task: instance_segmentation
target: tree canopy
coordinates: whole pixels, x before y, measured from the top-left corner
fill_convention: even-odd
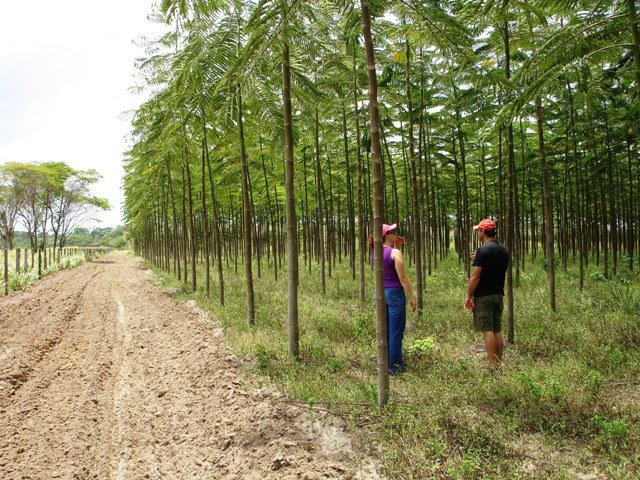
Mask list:
[[[96,170],[77,170],[62,162],[26,163],[11,162],[0,166],[0,229],[3,237],[11,249],[16,226],[19,222],[28,230],[31,248],[45,247],[49,245],[47,241],[47,233],[53,232],[53,247],[65,247],[69,235],[73,229],[89,219],[96,211],[110,208],[107,200],[91,194],[90,189],[101,177]]]

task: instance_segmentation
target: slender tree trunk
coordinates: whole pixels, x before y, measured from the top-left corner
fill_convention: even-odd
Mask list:
[[[462,216],[463,218],[462,207],[462,181],[460,175],[460,171],[456,145],[456,136],[454,131],[451,137],[452,153],[454,168],[456,191],[456,196],[455,194],[456,201],[455,205],[456,211],[456,226],[454,232],[454,246],[458,256],[458,264],[460,265],[463,261],[462,257],[467,253],[463,251],[462,239],[463,225]],[[467,270],[465,264],[465,272]]]
[[[382,125],[379,127],[381,128],[382,138],[387,157],[389,164],[389,168],[391,176],[393,205],[394,221],[399,221],[400,217],[399,212],[399,202],[397,180],[396,176],[395,169],[388,144]]]
[[[316,106],[315,113],[315,131],[314,129],[315,145],[316,173],[316,210],[317,232],[317,239],[321,269],[321,289],[324,296],[326,292],[325,259],[325,243],[323,217],[322,186],[322,173],[320,159],[319,132],[319,124],[318,109]]]
[[[183,165],[181,169],[182,177],[181,193],[182,207],[182,251],[184,270],[183,283],[188,284],[188,244],[187,246],[188,237],[186,213],[186,191],[185,184],[186,186],[185,173],[185,166]]]
[[[503,137],[504,127],[501,123],[498,128],[498,207],[500,223],[500,227],[498,231],[498,239],[503,241],[506,235],[506,210],[504,202],[504,165],[503,142]]]
[[[193,199],[191,175],[188,157],[188,152],[185,151],[185,158],[184,158],[187,177],[188,195],[188,200],[190,223],[190,234],[191,256],[192,291],[196,291],[197,286],[196,273],[196,258],[197,254],[196,249],[196,234],[194,222],[193,205]]]
[[[178,280],[181,280],[180,256],[179,247],[178,224],[173,187],[172,177],[169,162],[167,158],[166,165],[169,188],[169,195],[171,200],[172,214],[172,224],[173,240],[172,244],[173,248],[173,268]]]
[[[569,223],[569,211],[573,212],[573,195],[571,190],[571,186],[569,182],[569,144],[568,137],[565,132],[564,172],[563,177],[563,197],[562,206],[563,212],[562,216],[563,232],[563,250],[562,259],[563,271],[567,273],[569,252],[571,245],[570,246]],[[569,199],[567,199],[567,192],[569,195]]]
[[[389,392],[388,349],[386,307],[384,294],[383,273],[383,244],[382,231],[384,206],[382,202],[381,151],[379,128],[378,102],[374,50],[371,33],[371,20],[368,0],[360,0],[362,12],[363,29],[369,81],[369,99],[372,153],[374,220],[375,270],[376,298],[377,336],[378,399],[378,405],[382,407],[388,402]]]
[[[335,214],[333,198],[333,189],[332,170],[330,157],[327,155],[327,170],[329,181],[329,193],[328,191],[329,201],[324,197],[325,210],[328,210],[327,233],[328,238],[333,240],[327,244],[328,270],[329,279],[332,275],[332,268],[335,264],[336,250],[336,238]],[[325,193],[323,187],[323,196]]]
[[[416,291],[418,314],[422,313],[423,305],[423,298],[424,284],[423,275],[424,273],[422,260],[421,223],[420,215],[421,211],[418,194],[418,178],[416,165],[415,150],[413,134],[413,107],[410,70],[410,46],[408,40],[406,40],[406,70],[405,74],[408,115],[408,140],[411,174],[412,204],[413,238],[414,256],[416,275]]]
[[[470,231],[468,197],[466,166],[466,154],[464,138],[461,125],[461,117],[459,108],[457,105],[455,110],[456,120],[456,130],[460,153],[462,180],[461,187],[462,209],[462,215],[459,224],[461,231],[460,239],[462,244],[460,249],[467,274],[470,275],[470,257],[467,253],[471,243],[469,237]],[[453,87],[454,97],[457,97],[457,90],[454,83]]]
[[[348,234],[349,258],[349,262],[352,272],[352,278],[354,281],[356,277],[355,260],[356,243],[355,228],[355,214],[353,194],[353,190],[348,141],[346,117],[346,101],[343,104],[342,118],[343,122],[343,139],[344,143],[345,159],[347,198]]]
[[[4,281],[4,294],[5,296],[9,294],[9,261],[8,256],[9,252],[7,239],[5,236],[4,241],[3,257],[4,263],[3,261],[4,267],[4,273],[3,277]]]
[[[487,198],[487,178],[485,149],[485,145],[486,144],[482,143],[481,150],[481,159],[482,185],[483,192],[482,199],[483,202],[482,207],[482,213],[481,217],[486,219],[489,215],[489,212]]]
[[[535,99],[538,139],[542,172],[544,199],[545,223],[545,242],[548,280],[549,288],[549,303],[552,311],[556,312],[555,275],[554,242],[553,219],[549,175],[544,140],[541,101],[539,97]]]
[[[436,193],[437,185],[434,179],[433,166],[431,154],[431,135],[429,121],[426,122],[425,148],[428,176],[428,181],[431,187],[430,190],[430,209],[431,214],[430,225],[432,244],[428,247],[433,251],[429,258],[433,260],[433,267],[437,269],[440,233],[438,218],[438,205],[436,201]],[[431,262],[429,262],[429,275],[431,275]]]
[[[573,158],[575,191],[574,200],[575,204],[576,220],[575,224],[576,228],[576,234],[577,238],[576,243],[579,262],[579,288],[581,292],[584,287],[584,259],[585,255],[583,234],[583,214],[581,208],[580,188],[581,182],[580,168],[578,155],[575,125],[575,114],[572,90],[570,85],[567,81],[567,88],[569,96],[570,114],[569,118],[572,135]]]
[[[626,142],[628,175],[629,200],[628,205],[629,216],[627,235],[627,246],[629,258],[629,270],[633,273],[634,267],[634,251],[636,220],[633,207],[634,199],[633,179],[632,160],[631,137],[627,135]]]
[[[213,179],[213,172],[212,172],[210,159],[207,148],[205,151],[207,160],[208,173],[211,192],[212,206],[212,214],[211,223],[213,227],[214,239],[214,247],[218,274],[219,294],[219,301],[220,305],[224,306],[225,293],[224,288],[224,277],[222,261],[222,248],[221,235],[215,189],[215,185]]]
[[[298,250],[297,223],[295,207],[294,174],[294,155],[291,99],[289,45],[285,38],[283,44],[283,91],[285,146],[285,176],[286,210],[288,269],[288,321],[289,355],[296,359],[299,354],[298,300]]]
[[[265,184],[265,189],[269,214],[269,228],[271,239],[271,248],[273,252],[274,260],[274,278],[276,282],[278,278],[278,270],[276,246],[277,244],[275,223],[271,199],[268,176],[267,174],[264,155],[262,151],[263,147],[262,138],[260,135],[259,139],[260,155]]]
[[[424,249],[423,250],[425,258],[423,272],[423,276],[426,269],[426,275],[431,275],[431,211],[433,207],[429,202],[431,191],[433,187],[429,178],[429,172],[430,168],[426,140],[426,128],[424,114],[425,105],[424,100],[424,74],[421,68],[420,77],[420,109],[418,133],[418,157],[420,160],[420,185],[421,195],[420,202],[423,208],[421,215],[426,219],[423,227],[424,243]],[[420,50],[420,65],[424,64],[424,57],[422,47]]]
[[[206,141],[206,125],[203,111],[203,120],[202,125],[203,129],[202,148],[201,171],[201,187],[203,231],[204,238],[205,270],[205,293],[208,298],[210,295],[210,239],[206,201],[206,176],[205,172],[207,149],[208,147]]]
[[[256,212],[251,177],[249,169],[247,164],[247,179],[249,196],[250,206],[250,223],[252,230],[252,241],[254,245],[253,251],[255,252],[257,263],[257,273],[259,280],[261,277],[261,246],[258,216]]]
[[[633,43],[631,45],[634,58],[636,87],[636,105],[640,100],[640,36],[638,32],[638,21],[635,3],[635,0],[626,0],[628,10]],[[640,187],[639,185],[637,196],[637,208],[636,213],[640,215]],[[630,247],[630,269],[633,270],[633,246]],[[640,236],[638,236],[638,244],[636,249],[638,256],[638,262],[640,262]],[[634,120],[635,123],[634,132],[637,132],[637,125],[640,120],[636,113]],[[637,134],[636,136],[636,151],[637,149]],[[633,221],[630,225],[633,231]],[[628,147],[630,142],[628,138],[627,144]],[[630,191],[630,196],[632,196],[632,191]],[[629,155],[632,153],[629,149]],[[637,216],[635,219],[638,220]]]
[[[633,42],[631,46],[634,58],[636,86],[636,101],[640,100],[640,36],[638,32],[638,21],[635,6],[635,0],[626,0],[628,11]]]
[[[241,86],[237,85],[237,92],[238,124],[242,174],[242,203],[243,209],[242,213],[243,223],[243,241],[245,272],[247,291],[247,315],[248,325],[255,325],[255,302],[252,267],[252,242],[251,212],[249,196],[249,175],[244,134],[242,95]]]
[[[354,108],[356,139],[357,175],[357,200],[358,222],[358,239],[359,261],[359,295],[360,303],[364,305],[365,299],[365,224],[363,201],[363,169],[360,126],[358,106],[358,92],[356,62],[356,44],[354,41],[353,60],[353,82]]]
[[[607,153],[607,180],[609,195],[609,230],[611,237],[612,269],[612,273],[615,277],[617,273],[618,249],[618,231],[617,227],[618,223],[618,218],[616,206],[616,190],[614,189],[613,178],[613,164],[608,121],[605,114],[605,133]]]
[[[306,152],[309,146],[305,146],[302,150],[303,158],[304,189],[305,196],[304,219],[305,217],[304,228],[304,239],[305,241],[304,258],[309,270],[311,274],[312,253],[311,230],[311,222],[309,206],[308,186],[309,182],[307,176],[307,157]]]
[[[507,298],[507,340],[510,344],[514,342],[514,323],[513,300],[513,270],[514,240],[515,234],[514,229],[516,220],[514,213],[514,192],[515,156],[514,151],[513,128],[512,122],[510,120],[507,126],[507,155],[508,159],[507,166],[507,228],[506,245],[510,253],[510,259],[506,274],[507,288],[506,296]],[[510,63],[509,28],[508,21],[505,19],[503,33],[504,37],[505,55],[505,70],[506,78],[510,79]]]

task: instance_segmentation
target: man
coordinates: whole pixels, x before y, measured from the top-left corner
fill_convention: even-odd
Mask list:
[[[478,238],[483,244],[475,253],[472,270],[468,284],[467,293],[464,305],[465,310],[473,311],[474,325],[475,330],[483,332],[489,362],[492,367],[498,368],[502,362],[503,348],[503,339],[501,335],[501,319],[503,307],[504,287],[506,272],[509,262],[509,250],[495,239],[496,227],[494,221],[490,219],[485,219],[473,227],[478,233]]]

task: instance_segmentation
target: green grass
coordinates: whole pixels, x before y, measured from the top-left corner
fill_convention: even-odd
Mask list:
[[[364,445],[380,445],[371,451],[378,456],[383,474],[393,479],[454,478],[573,478],[586,473],[608,478],[636,478],[640,467],[640,398],[637,387],[640,376],[640,282],[637,274],[628,272],[606,281],[591,263],[583,293],[579,291],[575,271],[557,272],[557,313],[550,312],[548,305],[543,261],[527,265],[515,291],[515,344],[506,348],[504,369],[497,374],[488,371],[480,337],[471,330],[471,318],[462,308],[467,276],[453,257],[446,259],[426,281],[425,312],[420,318],[409,314],[404,346],[408,370],[404,375],[391,379],[391,402],[383,409],[376,408],[375,314],[372,308],[372,272],[367,268],[367,302],[358,304],[358,285],[345,265],[335,267],[325,295],[321,294],[319,268],[301,265],[299,295],[300,361],[293,361],[287,354],[287,323],[286,272],[279,272],[278,281],[263,264],[262,278],[258,279],[254,269],[257,314],[254,328],[247,325],[244,275],[225,271],[226,307],[218,306],[215,277],[210,300],[201,289],[195,294],[167,274],[159,271],[165,285],[178,289],[184,297],[194,297],[225,326],[225,337],[237,354],[256,370],[272,379],[292,401],[325,406],[345,416],[366,440]]]
[[[32,269],[31,265],[31,257],[29,252],[29,267],[26,271],[23,264],[25,251],[22,252],[19,273],[15,268],[15,250],[10,250],[8,255],[9,261],[9,275],[8,280],[9,290],[13,292],[21,290],[34,283],[38,280],[37,255],[34,259],[34,265]],[[68,256],[61,257],[59,262],[51,263],[44,269],[44,261],[42,264],[42,277],[46,276],[61,270],[73,268],[85,262],[85,254],[77,254]],[[0,282],[1,288],[0,295],[4,294],[4,263],[0,263]],[[4,262],[4,257],[0,255],[1,261]]]

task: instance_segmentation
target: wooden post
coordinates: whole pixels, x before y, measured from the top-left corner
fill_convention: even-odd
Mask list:
[[[8,249],[4,247],[4,295],[8,295],[9,291],[9,272],[8,268],[9,266],[8,253]]]
[[[15,261],[16,269],[15,269],[17,274],[19,274],[21,270],[21,250],[20,248],[16,248],[16,256]]]

